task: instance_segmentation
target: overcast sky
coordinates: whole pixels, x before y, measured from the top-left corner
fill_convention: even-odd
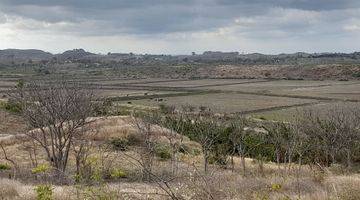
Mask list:
[[[206,50],[211,50],[270,53],[288,53],[301,51],[310,52],[347,52],[360,51],[360,0],[0,0],[0,49],[11,48],[35,48],[57,53],[68,49],[81,48],[97,53],[118,52],[151,53],[182,54],[189,54],[194,51],[199,53]]]

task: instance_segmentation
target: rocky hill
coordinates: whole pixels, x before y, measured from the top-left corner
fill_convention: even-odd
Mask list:
[[[68,50],[60,54],[55,55],[58,60],[66,60],[75,61],[83,58],[88,56],[97,55],[89,52],[88,52],[83,49],[74,49],[72,50]]]

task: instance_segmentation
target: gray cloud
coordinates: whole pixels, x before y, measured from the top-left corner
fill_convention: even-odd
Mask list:
[[[0,0],[0,25],[6,23],[7,34],[15,35],[23,31],[30,31],[37,34],[60,35],[67,35],[82,37],[111,37],[128,36],[142,38],[164,38],[168,41],[189,40],[202,36],[210,38],[214,37],[218,39],[222,37],[234,38],[238,37],[244,40],[253,40],[260,41],[283,38],[284,39],[315,40],[321,38],[348,37],[360,32],[360,0],[246,0],[138,0],[34,0]]]
[[[52,23],[65,22],[80,23],[86,21],[98,22],[94,27],[101,27],[107,29],[111,29],[107,34],[122,32],[126,32],[130,34],[147,34],[204,30],[226,26],[232,23],[235,18],[244,17],[252,17],[262,15],[273,8],[287,8],[303,10],[325,11],[352,8],[356,8],[360,6],[359,0],[344,0],[340,1],[336,0],[271,0],[267,1],[257,0],[174,0],[170,1],[166,0],[106,0],[102,1],[94,0],[53,0],[49,1],[41,0],[0,0],[2,12],[11,15]],[[102,34],[100,30],[98,34]]]

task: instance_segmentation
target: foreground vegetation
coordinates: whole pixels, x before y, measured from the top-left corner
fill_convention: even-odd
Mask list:
[[[7,199],[360,199],[360,178],[359,174],[360,154],[360,109],[353,104],[340,104],[325,113],[313,109],[298,113],[293,123],[270,121],[261,121],[235,115],[220,115],[212,113],[205,107],[183,106],[181,109],[163,105],[157,110],[138,109],[125,111],[130,116],[113,116],[120,114],[116,104],[110,101],[98,101],[91,91],[76,83],[35,81],[28,83],[18,83],[13,92],[9,94],[10,100],[2,105],[7,110],[22,116],[29,128],[28,132],[1,139],[0,180],[0,197]]]

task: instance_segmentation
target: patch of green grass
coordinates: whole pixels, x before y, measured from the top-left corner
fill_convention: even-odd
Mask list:
[[[53,187],[50,185],[39,185],[33,190],[35,190],[37,197],[38,200],[52,200],[53,198]]]
[[[155,148],[155,152],[156,156],[160,158],[161,160],[166,161],[164,160],[169,160],[171,157],[171,149],[169,145],[165,144],[158,143],[160,144],[156,144]]]
[[[20,104],[15,102],[9,101],[0,101],[0,108],[12,113],[21,113],[22,109]]]
[[[126,172],[119,168],[117,168],[113,169],[110,173],[110,177],[114,179],[126,178],[127,176]]]
[[[43,164],[39,165],[31,170],[33,174],[34,173],[35,174],[44,173],[50,170],[50,166],[47,164]]]
[[[12,168],[7,164],[0,164],[0,171],[6,170],[10,170]]]

